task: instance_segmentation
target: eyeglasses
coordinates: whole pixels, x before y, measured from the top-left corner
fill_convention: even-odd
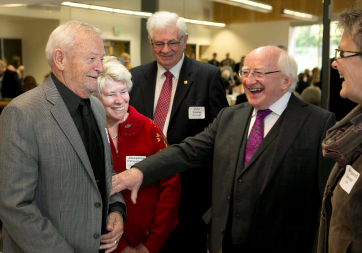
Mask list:
[[[251,72],[252,76],[253,74],[255,78],[260,79],[264,77],[265,75],[274,73],[281,72],[281,70],[269,72],[264,72],[258,71],[250,72],[250,70],[242,70],[238,71],[238,73],[240,77],[244,77],[244,78],[248,77]]]
[[[335,49],[336,53],[335,54],[335,60],[337,60],[341,58],[345,58],[359,55],[362,55],[362,53],[358,52],[350,51],[345,51],[337,49]]]
[[[152,39],[151,41],[152,45],[157,49],[163,49],[166,43],[167,45],[170,49],[177,49],[179,45],[179,43],[181,43],[182,38],[183,40],[184,34],[180,39],[179,41],[173,40],[166,42],[168,43],[161,42],[163,41],[156,42],[152,42]]]

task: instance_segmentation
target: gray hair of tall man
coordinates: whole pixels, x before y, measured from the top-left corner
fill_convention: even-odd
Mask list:
[[[288,89],[288,91],[292,92],[295,90],[298,80],[298,74],[297,76],[298,71],[298,67],[297,63],[294,58],[295,57],[290,56],[286,51],[282,50],[280,50],[280,56],[278,62],[279,69],[282,71],[280,72],[289,78],[290,78],[292,82]]]
[[[67,55],[70,51],[77,46],[76,35],[83,34],[90,36],[97,36],[101,39],[103,39],[104,35],[103,31],[101,29],[97,28],[92,25],[83,22],[75,21],[70,21],[57,27],[51,34],[48,40],[45,51],[47,62],[51,68],[53,64],[53,52],[58,48],[63,50]]]
[[[179,17],[176,13],[174,13],[163,11],[162,11],[154,13],[152,16],[150,16],[147,22],[147,29],[149,37],[152,41],[153,37],[153,31],[154,29],[159,30],[163,30],[171,26],[177,25],[178,29],[178,34],[180,38],[184,35],[186,34],[186,25],[184,19]]]
[[[102,61],[104,70],[99,76],[97,80],[98,84],[98,88],[96,94],[94,95],[98,98],[101,93],[105,87],[107,81],[117,81],[126,84],[127,90],[129,93],[131,89],[133,84],[132,85],[131,77],[132,77],[131,73],[127,70],[125,66],[120,63],[116,57],[112,56],[105,56]]]
[[[359,52],[362,52],[362,9],[357,7],[358,6],[355,6],[349,9],[345,9],[340,15],[339,19],[338,28],[344,31],[355,43],[358,47],[359,48]]]

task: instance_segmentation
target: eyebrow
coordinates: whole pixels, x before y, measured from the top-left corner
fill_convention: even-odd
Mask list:
[[[265,68],[263,67],[255,67],[254,70],[262,70]],[[250,68],[248,67],[242,67],[242,70],[250,70]]]

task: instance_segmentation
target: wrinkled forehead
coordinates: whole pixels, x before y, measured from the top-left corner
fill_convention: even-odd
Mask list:
[[[263,69],[267,71],[278,67],[278,64],[279,54],[272,51],[261,48],[260,48],[253,51],[246,56],[243,69]]]

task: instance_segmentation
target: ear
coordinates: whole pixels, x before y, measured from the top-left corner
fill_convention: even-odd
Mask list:
[[[56,68],[57,68],[61,71],[63,71],[65,67],[66,56],[65,55],[64,51],[60,49],[56,49],[53,53],[53,63]]]
[[[188,37],[188,33],[185,33],[183,40],[184,42],[184,50],[186,48]]]
[[[152,43],[150,37],[148,36],[149,43],[152,45]]]
[[[292,82],[292,78],[285,76],[284,75],[283,80],[282,86],[281,86],[283,91],[287,90],[291,84]]]

